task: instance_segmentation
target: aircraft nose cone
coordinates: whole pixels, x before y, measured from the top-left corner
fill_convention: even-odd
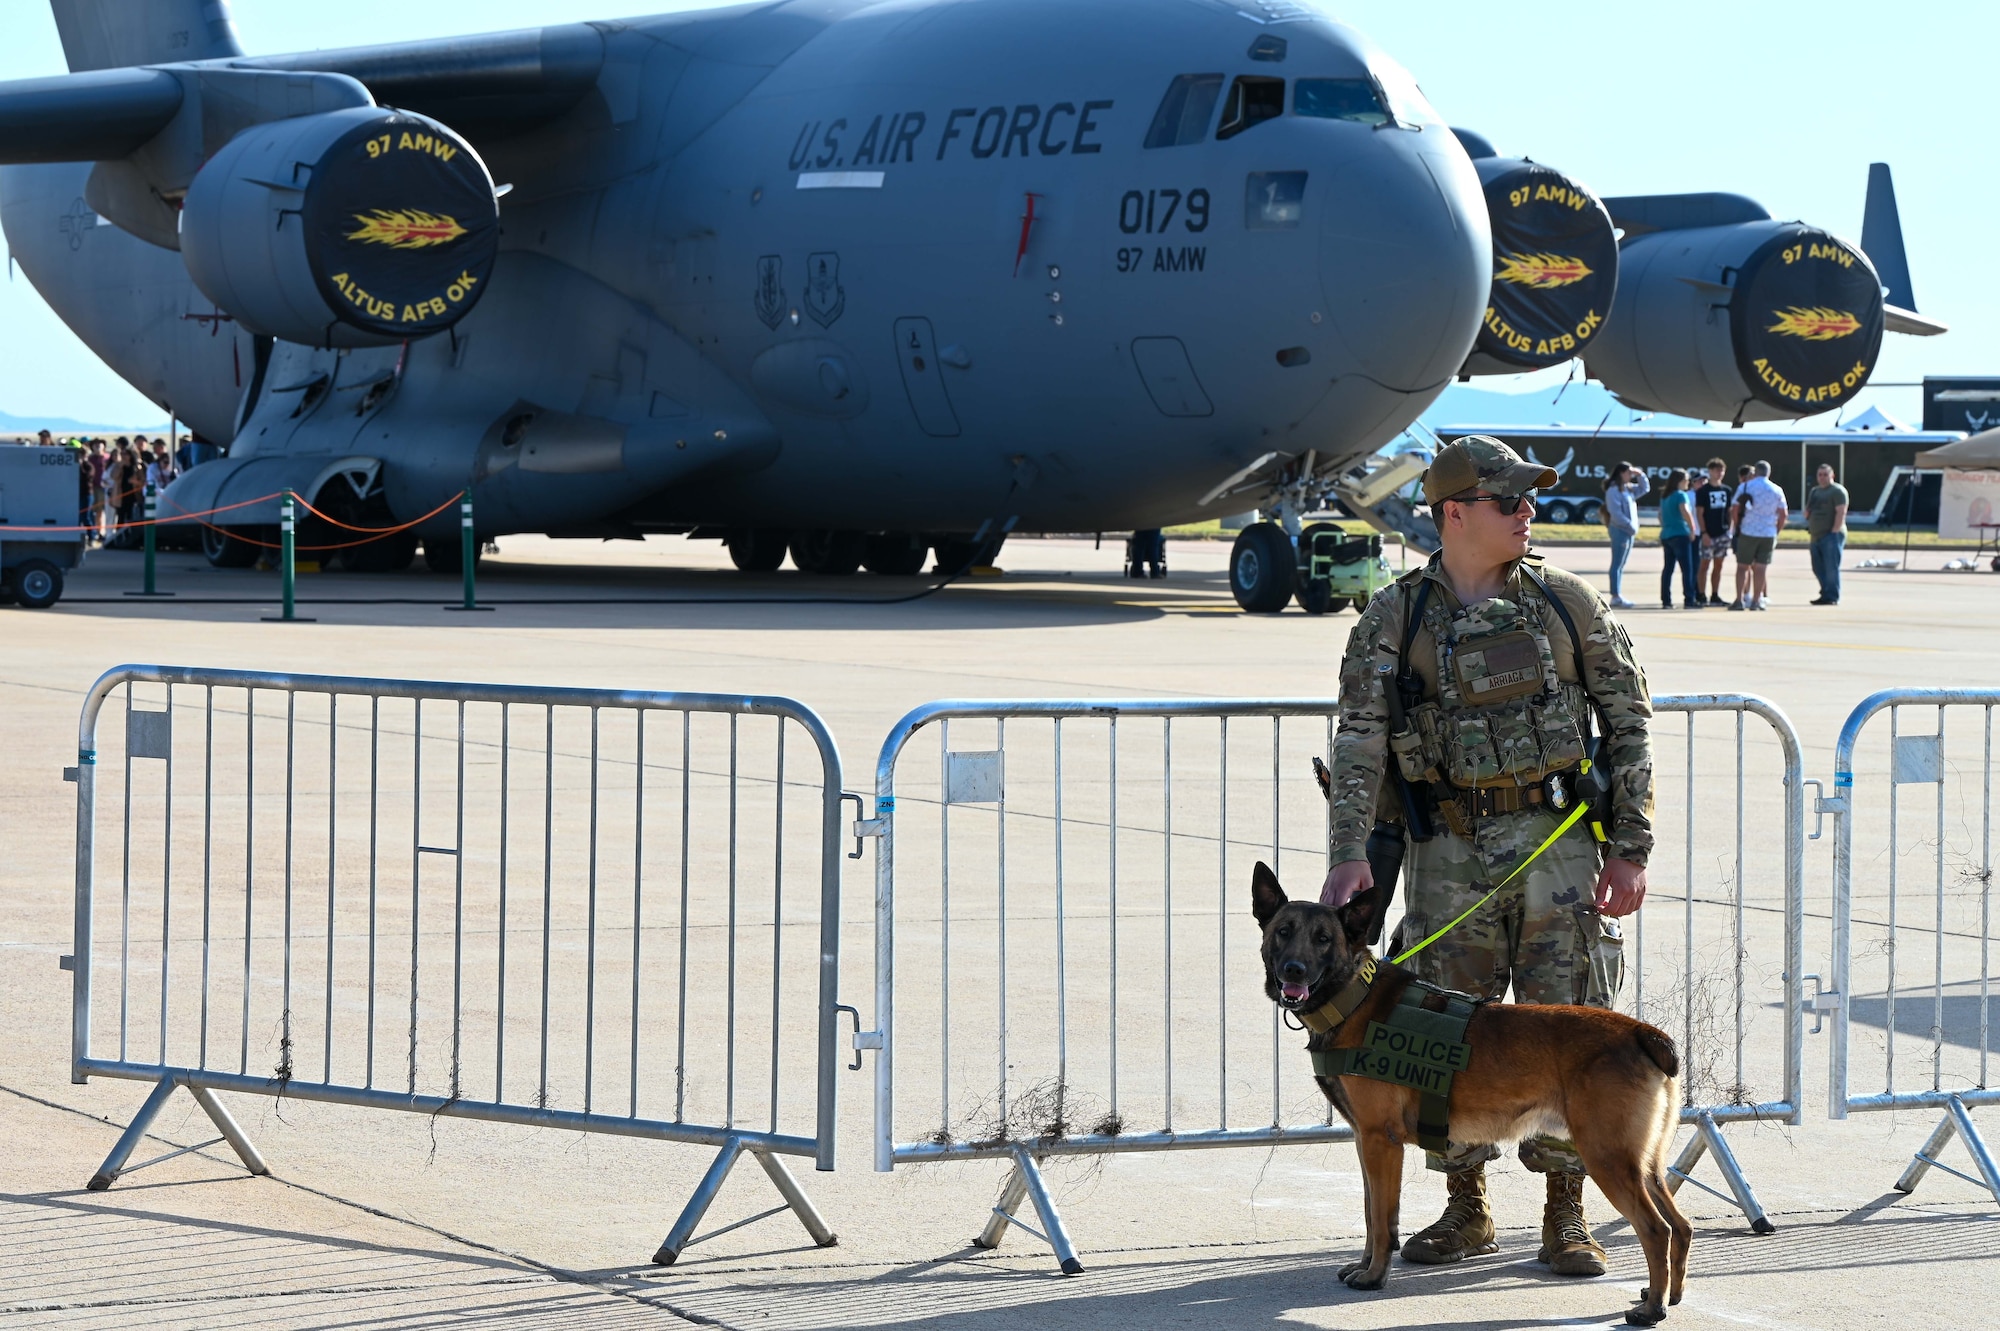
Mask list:
[[[1457,144],[1418,142],[1448,137],[1440,130],[1428,129],[1420,136],[1397,130],[1378,130],[1369,149],[1337,171],[1331,182],[1321,237],[1321,280],[1331,319],[1362,373],[1390,388],[1409,393],[1438,387],[1461,367],[1475,340],[1491,278],[1490,227],[1475,173]]]

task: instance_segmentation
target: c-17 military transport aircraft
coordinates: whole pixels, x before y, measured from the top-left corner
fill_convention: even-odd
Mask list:
[[[1231,580],[1246,609],[1280,609],[1294,592],[1296,513],[1335,496],[1377,525],[1423,533],[1429,519],[1395,496],[1414,472],[1377,456],[1459,374],[1514,373],[1576,359],[1634,407],[1733,421],[1791,418],[1840,405],[1868,381],[1884,331],[1941,332],[1914,312],[1897,239],[1890,292],[1863,249],[1730,194],[1600,200],[1577,181],[1444,126],[1405,69],[1355,31],[1294,0],[779,0],[644,19],[292,55],[245,56],[222,0],[52,0],[71,74],[0,86],[0,214],[13,258],[62,318],[133,386],[229,452],[172,485],[163,512],[202,514],[291,488],[340,521],[376,528],[412,520],[470,488],[480,535],[719,535],[741,568],[903,574],[980,558],[1008,531],[1142,529],[1260,506],[1268,516],[1238,538]],[[447,509],[422,528],[348,551],[357,569],[455,561],[457,516]],[[212,561],[247,564],[277,507],[269,500],[212,516],[201,529]]]

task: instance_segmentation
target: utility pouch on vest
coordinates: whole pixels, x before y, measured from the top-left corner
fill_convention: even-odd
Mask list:
[[[1500,705],[1540,693],[1544,686],[1541,652],[1535,637],[1526,630],[1496,635],[1480,644],[1455,653],[1454,658],[1459,689],[1466,702],[1477,707]]]

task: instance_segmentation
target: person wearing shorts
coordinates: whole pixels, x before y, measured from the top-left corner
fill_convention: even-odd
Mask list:
[[[1738,598],[1730,607],[1735,610],[1764,610],[1768,608],[1768,575],[1778,537],[1786,521],[1788,505],[1784,492],[1770,480],[1771,464],[1760,460],[1736,493],[1734,508],[1736,527],[1734,541]]]
[[[1706,607],[1722,605],[1720,594],[1724,560],[1731,554],[1731,519],[1732,491],[1725,481],[1726,463],[1716,456],[1706,463],[1706,480],[1694,490],[1692,498],[1697,520],[1697,556],[1699,561],[1696,578],[1697,603]]]

